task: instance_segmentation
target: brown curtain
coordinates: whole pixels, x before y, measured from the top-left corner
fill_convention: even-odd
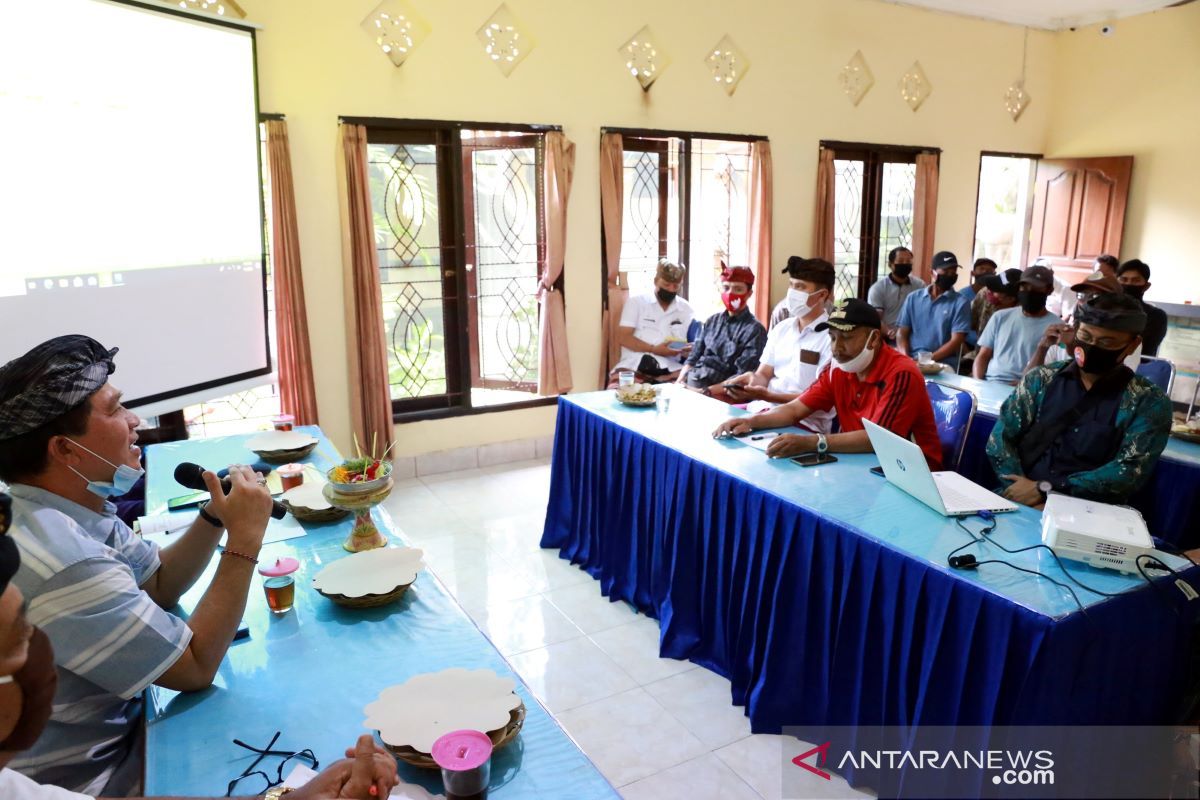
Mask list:
[[[378,441],[377,450],[381,452],[392,444],[394,434],[384,329],[380,275],[374,237],[374,226],[368,177],[366,128],[358,125],[341,124],[341,132],[345,198],[343,213],[344,284],[353,430],[362,448],[369,448],[374,438]]]
[[[271,248],[276,306],[277,368],[282,412],[294,415],[297,424],[318,425],[318,410],[314,383],[299,243],[293,178],[286,120],[271,120],[266,122],[268,167],[271,187],[272,231]]]
[[[935,249],[935,233],[938,190],[939,163],[937,153],[921,153],[916,156],[916,173],[914,203],[912,245],[914,265],[914,273],[927,282],[931,279],[931,262]]]
[[[546,261],[543,266],[539,297],[541,304],[541,319],[539,343],[539,376],[538,393],[542,395],[555,395],[569,392],[572,386],[563,295],[554,285],[562,274],[564,265],[568,200],[572,183],[575,158],[575,146],[563,133],[555,131],[546,134],[544,167],[545,175],[545,201]]]
[[[814,213],[814,222],[812,248],[814,257],[821,258],[833,263],[834,253],[835,199],[836,180],[833,150],[822,147],[819,152]]]
[[[602,349],[600,363],[599,389],[607,386],[609,373],[620,357],[620,347],[617,337],[619,322],[628,291],[619,285],[619,261],[621,248],[623,201],[623,141],[620,134],[606,133],[601,136],[600,157],[600,178],[602,221],[607,292],[607,303],[602,312]]]
[[[765,325],[769,322],[771,311],[770,282],[772,273],[771,264],[772,230],[772,163],[770,143],[766,141],[756,141],[751,144],[749,187],[750,202],[748,222],[750,267],[755,274],[755,315]]]

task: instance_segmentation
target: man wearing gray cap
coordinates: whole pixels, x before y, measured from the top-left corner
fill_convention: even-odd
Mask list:
[[[1122,505],[1148,478],[1167,442],[1172,421],[1171,403],[1162,390],[1121,362],[1139,346],[1147,317],[1136,300],[1123,294],[1101,294],[1076,308],[1077,324],[1070,361],[1032,369],[1005,402],[987,445],[987,454],[1009,500],[1040,508],[1051,492]]]
[[[53,338],[0,368],[0,479],[9,484],[13,500],[10,535],[23,561],[13,580],[27,601],[29,622],[43,630],[53,644],[59,675],[53,713],[44,735],[11,766],[33,780],[90,795],[127,796],[141,780],[141,693],[151,683],[185,692],[209,687],[238,626],[271,508],[271,496],[256,474],[244,467],[230,467],[231,492],[225,495],[214,473],[203,473],[212,498],[189,530],[164,550],[136,536],[116,515],[110,499],[126,492],[141,475],[135,416],[121,405],[121,394],[108,380],[117,352],[84,335]],[[167,612],[195,582],[210,561],[224,528],[228,541],[211,584],[187,622]]]
[[[1033,266],[1023,271],[1018,284],[1018,308],[997,310],[990,318],[979,339],[979,352],[973,364],[974,378],[1014,384],[1022,377],[1031,356],[1036,350],[1047,328],[1062,323],[1062,319],[1046,310],[1047,301],[1053,289],[1053,273],[1044,266]]]
[[[621,356],[611,376],[615,382],[617,373],[628,370],[636,372],[644,382],[662,382],[676,379],[691,351],[687,338],[688,329],[694,317],[693,309],[685,299],[678,297],[685,271],[684,266],[662,259],[657,266],[653,292],[629,297],[624,306],[618,328],[618,338],[621,345]]]

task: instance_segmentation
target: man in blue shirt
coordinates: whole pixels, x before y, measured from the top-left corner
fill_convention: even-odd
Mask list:
[[[996,275],[999,267],[994,260],[985,257],[976,259],[971,271],[971,283],[959,293],[967,300],[968,305],[972,304],[978,293],[984,291],[987,279]]]
[[[932,352],[934,361],[957,367],[960,351],[965,346],[967,334],[971,331],[970,304],[954,289],[959,265],[955,255],[948,251],[940,251],[934,257],[932,264],[935,280],[930,286],[907,297],[898,320],[899,327],[897,349],[904,355],[914,355],[922,350]]]
[[[1049,327],[1062,324],[1062,320],[1047,310],[1046,305],[1054,285],[1053,271],[1043,266],[1034,266],[1025,270],[1018,283],[1018,308],[1001,309],[995,312],[988,322],[979,339],[979,352],[974,361],[973,372],[975,378],[1008,383],[1014,386],[1024,374],[1026,365]]]

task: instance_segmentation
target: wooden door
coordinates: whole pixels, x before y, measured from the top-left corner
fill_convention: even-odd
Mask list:
[[[1133,156],[1043,160],[1038,163],[1030,239],[1030,257],[1048,259],[1058,278],[1068,285],[1083,279],[1092,272],[1094,259],[1103,253],[1119,256],[1133,163]]]

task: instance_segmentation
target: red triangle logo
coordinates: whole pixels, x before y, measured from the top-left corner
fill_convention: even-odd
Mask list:
[[[816,761],[819,766],[823,766],[826,761],[828,752],[831,742],[826,742],[807,751],[792,759],[792,763],[817,775],[827,780],[831,780],[831,775],[818,768],[818,766],[811,765],[804,760],[811,756],[817,755]]]

